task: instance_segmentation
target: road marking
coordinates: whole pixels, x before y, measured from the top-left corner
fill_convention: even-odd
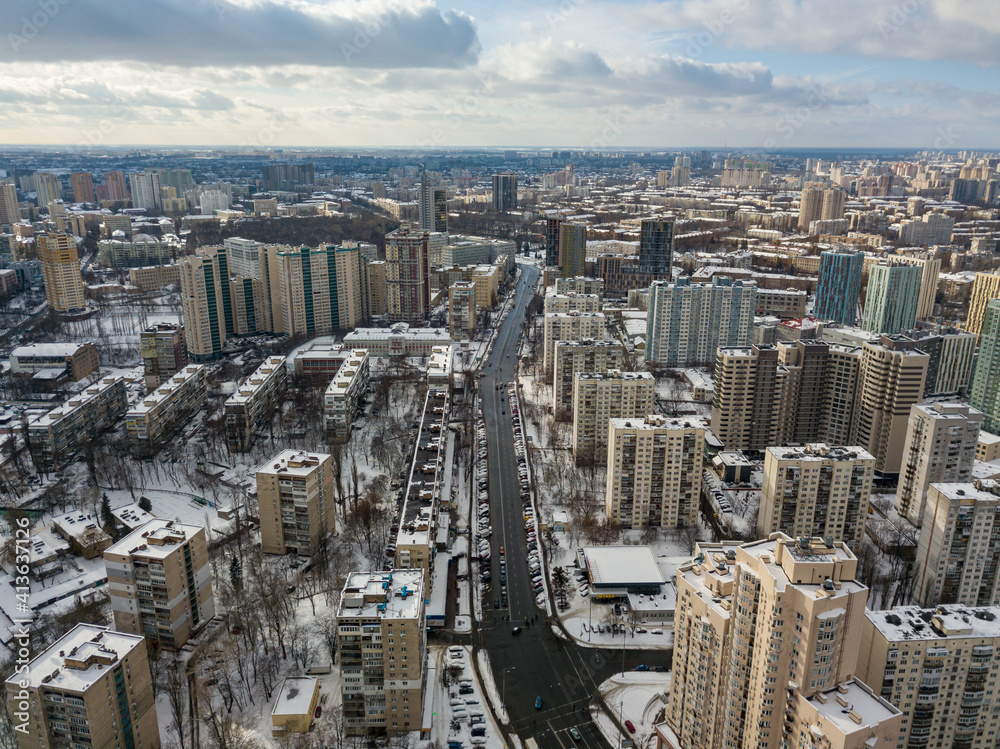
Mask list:
[[[559,735],[559,732],[552,726],[551,719],[547,723],[552,734],[555,739],[559,742],[560,746],[565,749],[565,745]],[[565,728],[560,730],[566,730]]]

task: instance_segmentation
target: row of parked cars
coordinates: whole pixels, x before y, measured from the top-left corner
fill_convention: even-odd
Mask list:
[[[527,544],[527,563],[533,591],[536,596],[536,602],[539,607],[545,607],[545,595],[544,578],[541,567],[542,562],[538,546],[537,531],[534,507],[531,498],[526,452],[522,423],[520,417],[517,389],[515,384],[509,384],[508,389],[508,401],[513,422],[516,457]]]

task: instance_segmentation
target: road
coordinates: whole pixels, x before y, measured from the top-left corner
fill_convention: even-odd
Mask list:
[[[511,416],[506,396],[506,385],[515,379],[518,344],[527,306],[533,295],[540,271],[534,266],[522,265],[514,304],[502,326],[479,383],[488,445],[488,469],[492,527],[492,588],[483,593],[483,620],[476,632],[476,643],[488,651],[496,685],[509,712],[511,729],[523,739],[534,735],[541,749],[580,746],[596,749],[609,746],[591,720],[588,707],[601,682],[623,668],[623,652],[583,648],[555,634],[543,611],[536,606],[526,562],[527,551]],[[661,654],[637,651],[624,651],[624,668],[631,669],[640,663],[668,663]],[[508,608],[494,609],[494,599],[500,598],[500,546],[505,549]],[[581,741],[575,743],[568,732],[574,726],[581,732]],[[525,628],[524,621],[538,615],[538,621]],[[534,709],[536,696],[542,698],[542,709]],[[514,625],[523,628],[518,636],[511,634]]]

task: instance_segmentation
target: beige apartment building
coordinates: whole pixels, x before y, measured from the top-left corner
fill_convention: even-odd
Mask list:
[[[36,248],[41,266],[47,301],[50,307],[57,312],[65,312],[83,310],[86,306],[76,239],[70,234],[58,233],[40,234],[36,239]]]
[[[805,316],[808,294],[805,290],[795,289],[771,289],[761,288],[757,290],[755,314],[760,315],[772,315],[784,319],[799,319]]]
[[[607,372],[582,372],[574,374],[573,409],[573,455],[577,462],[588,461],[603,464],[606,459],[609,435],[609,418],[642,418],[654,412],[655,378],[650,372],[624,372],[612,370]]]
[[[574,276],[566,276],[555,279],[554,284],[556,294],[579,294],[603,296],[604,288],[604,279],[588,277],[580,275]]]
[[[143,637],[92,624],[79,624],[30,661],[26,673],[12,675],[6,682],[8,706],[16,722],[26,721],[26,731],[17,735],[19,749],[46,749],[60,747],[114,747],[129,746],[158,749],[161,745],[146,644]]]
[[[477,318],[477,305],[475,284],[470,281],[457,281],[448,287],[449,331],[452,337],[457,339],[471,336],[475,329]]]
[[[232,311],[225,303],[229,293],[229,282],[225,250],[220,247],[199,247],[193,255],[184,257],[179,261],[181,293],[186,343],[191,359],[197,362],[212,360],[221,357],[231,323],[227,325],[226,315]]]
[[[781,385],[778,381],[778,351],[772,346],[753,346],[749,347],[724,347],[718,349],[714,371],[713,400],[710,423],[712,432],[725,446],[727,450],[762,450],[771,445],[780,444],[781,426]]]
[[[543,365],[545,373],[551,374],[554,363],[554,346],[557,341],[567,341],[589,339],[602,340],[606,339],[606,319],[602,313],[574,313],[552,313],[544,315],[543,342]]]
[[[624,347],[618,341],[606,340],[584,339],[578,340],[556,341],[554,345],[553,388],[553,412],[557,419],[567,419],[572,416],[574,382],[576,374],[582,372],[602,372],[625,369],[627,364]]]
[[[179,285],[181,281],[180,264],[175,264],[150,266],[129,269],[129,284],[144,292],[158,290],[173,284]]]
[[[954,403],[941,403],[925,404],[917,403],[912,406],[908,422],[897,494],[896,510],[918,528],[923,521],[927,491],[931,483],[963,483],[971,478],[984,414],[964,404]]]
[[[968,606],[1000,605],[998,562],[1000,558],[1000,503],[997,496],[971,483],[931,484],[928,490],[914,568],[915,580],[913,594],[922,607],[958,602]]]
[[[818,443],[791,447],[769,447],[765,453],[762,494],[756,530],[764,536],[779,531],[794,537],[820,537],[846,543],[853,549],[860,550],[871,492],[875,457],[860,447],[841,447]]]
[[[882,611],[866,611],[858,663],[858,677],[903,713],[897,745],[898,749],[918,749],[941,746],[950,748],[983,749],[995,746],[1000,730],[1000,711],[991,708],[997,680],[1000,676],[1000,628],[997,623],[1000,607],[969,608],[958,603],[925,609],[915,606],[905,606]]]
[[[371,260],[368,264],[368,285],[372,316],[386,316],[388,308],[388,300],[386,282],[386,261]]]
[[[97,346],[92,342],[83,343],[33,343],[14,348],[9,354],[10,371],[15,374],[33,374],[46,369],[65,369],[68,375],[75,381],[80,381],[100,368]]]
[[[332,456],[328,454],[286,450],[257,469],[256,476],[262,547],[264,553],[283,554],[293,553],[310,555],[325,533],[335,533],[335,500],[333,490]]]
[[[232,452],[247,452],[254,443],[256,433],[267,427],[273,417],[275,411],[285,394],[288,379],[285,358],[281,356],[270,356],[253,372],[225,402],[224,409],[227,445]]]
[[[988,302],[992,299],[1000,297],[1000,274],[980,272],[975,274],[975,278],[972,288],[965,329],[980,336]]]
[[[544,314],[577,312],[592,313],[600,312],[602,305],[602,296],[595,294],[579,294],[575,293],[559,294],[555,293],[550,289],[544,298],[544,305],[543,310]]]
[[[660,746],[672,749],[778,749],[792,746],[804,749],[863,749],[895,746],[901,724],[902,713],[854,678],[868,589],[856,581],[857,558],[843,542],[829,546],[820,538],[793,539],[778,532],[766,540],[741,545],[731,542],[697,545],[695,560],[678,568],[672,684],[664,722],[656,727]]]
[[[124,380],[119,377],[106,377],[56,408],[30,422],[28,426],[28,446],[36,467],[40,470],[50,471],[58,469],[86,442],[95,438],[100,433],[116,424],[128,408],[128,398]]]
[[[169,323],[158,323],[144,330],[140,335],[140,355],[143,361],[146,387],[149,391],[154,389],[185,367],[188,362],[188,354],[183,326]]]
[[[706,427],[702,420],[693,418],[668,418],[657,414],[635,419],[611,418],[607,461],[606,516],[626,528],[641,528],[648,527],[679,528],[696,526],[698,521]]]
[[[144,452],[152,452],[158,449],[167,438],[202,406],[207,393],[207,373],[204,365],[189,365],[171,377],[127,411],[125,417],[127,435],[134,445]]]
[[[345,729],[349,735],[380,733],[393,735],[421,729],[423,696],[426,674],[425,576],[423,569],[396,569],[386,572],[357,572],[349,575],[343,589],[337,614],[337,633],[341,680],[342,706]]]
[[[145,636],[150,642],[171,650],[178,650],[215,615],[212,573],[204,527],[154,518],[103,551],[116,630]]]
[[[333,442],[344,443],[349,440],[353,423],[359,415],[362,401],[368,391],[370,367],[368,350],[363,349],[351,350],[324,393],[324,426],[329,437]]]

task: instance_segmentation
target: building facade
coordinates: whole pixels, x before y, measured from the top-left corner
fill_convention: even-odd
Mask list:
[[[180,267],[181,293],[186,344],[191,359],[196,362],[209,361],[221,357],[227,337],[235,333],[231,306],[229,302],[229,284],[228,263],[225,251],[217,247],[199,247],[193,255],[182,258],[179,263]]]
[[[557,341],[570,341],[587,339],[604,340],[606,333],[606,317],[601,313],[552,313],[544,315],[543,323],[543,368],[546,374],[551,373],[554,362],[554,348]]]
[[[289,553],[311,555],[327,534],[335,533],[335,500],[333,482],[332,455],[286,450],[257,469],[256,476],[262,547],[264,553],[284,555]]]
[[[265,360],[255,372],[248,377],[224,403],[224,414],[227,445],[230,451],[244,453],[254,444],[256,433],[269,425],[278,406],[283,399],[287,388],[288,375],[284,357],[272,356]]]
[[[586,259],[587,227],[582,224],[563,221],[559,226],[559,237],[558,264],[564,277],[583,275],[585,271]]]
[[[125,414],[126,432],[130,441],[142,453],[148,454],[157,451],[187,419],[195,415],[204,402],[207,392],[207,373],[204,365],[188,365],[172,375],[157,388],[131,407]]]
[[[624,528],[642,528],[646,527],[679,528],[696,526],[698,521],[703,468],[705,425],[699,418],[669,418],[657,415],[636,418],[611,418],[607,461],[606,512],[608,518]]]
[[[104,557],[116,630],[144,636],[151,642],[168,649],[178,650],[215,615],[212,573],[204,527],[153,518],[104,551]]]
[[[140,355],[143,361],[146,390],[153,390],[188,364],[188,355],[184,329],[181,325],[169,323],[157,323],[140,333]]]
[[[856,319],[862,279],[864,253],[844,250],[834,250],[821,252],[817,291],[813,312],[815,317],[825,320],[833,320],[841,324],[853,326]]]
[[[356,349],[349,352],[340,368],[331,381],[324,394],[324,426],[330,441],[344,443],[349,440],[354,422],[360,414],[363,401],[368,392],[370,367],[368,350]]]
[[[977,337],[981,335],[988,304],[993,299],[1000,298],[1000,274],[980,272],[976,273],[972,288],[965,328],[969,331],[975,333]]]
[[[980,346],[970,390],[970,404],[984,414],[983,427],[986,431],[1000,435],[1000,299],[991,299],[986,307],[981,333]]]
[[[622,372],[613,370],[605,372],[581,372],[574,375],[573,406],[573,454],[576,461],[600,464],[605,463],[609,436],[609,418],[642,418],[654,412],[655,377],[649,372]]]
[[[865,330],[881,334],[894,335],[914,327],[921,300],[921,285],[923,277],[923,269],[918,266],[888,261],[874,264],[870,267],[866,299],[861,327]]]
[[[420,231],[404,223],[400,228],[386,236],[386,275],[387,315],[391,322],[421,323],[426,317],[430,304],[428,232]]]
[[[582,339],[556,341],[553,346],[553,413],[557,419],[568,419],[572,416],[574,379],[576,374],[582,372],[602,372],[625,369],[626,361],[624,348],[619,342],[607,340]]]
[[[76,240],[71,234],[52,233],[36,236],[36,246],[46,292],[46,298],[50,307],[57,312],[70,312],[84,309],[86,304]]]
[[[896,508],[899,513],[918,528],[923,521],[927,492],[931,483],[965,483],[971,478],[984,415],[963,403],[932,403],[912,405],[908,422],[897,492]]]

